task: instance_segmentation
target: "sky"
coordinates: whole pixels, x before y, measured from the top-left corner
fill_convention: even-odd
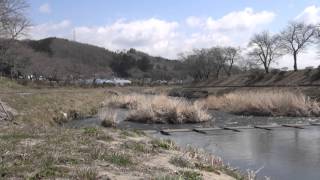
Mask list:
[[[289,21],[302,20],[308,23],[320,23],[320,0],[201,0],[97,0],[29,0],[31,10],[29,14],[33,26],[29,30],[28,39],[40,39],[48,37],[59,37],[77,41],[103,47],[114,51],[134,48],[148,53],[155,56],[161,56],[173,59],[177,58],[179,53],[190,51],[195,48],[208,48],[214,46],[233,46],[245,48],[253,34],[266,30],[276,33],[284,29]],[[311,47],[305,53],[300,55],[298,65],[302,67],[320,65],[320,58],[317,53],[316,47]],[[284,56],[274,67],[292,67],[292,56]]]

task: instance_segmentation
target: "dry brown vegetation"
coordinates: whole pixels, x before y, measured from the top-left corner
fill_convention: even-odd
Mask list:
[[[180,149],[170,140],[153,139],[138,131],[119,130],[114,128],[97,128],[69,129],[57,126],[49,126],[52,124],[83,116],[96,114],[104,97],[111,95],[104,89],[71,89],[66,88],[56,89],[38,89],[26,88],[8,80],[4,88],[0,83],[0,99],[17,112],[13,121],[0,121],[0,179],[196,179],[205,179],[212,178],[226,180],[241,177],[238,173],[231,171],[229,167],[222,164],[199,160],[196,156],[186,156],[186,152]],[[183,168],[175,166],[174,157],[183,157],[192,164],[192,168]],[[98,115],[108,121],[108,126],[115,121],[115,114],[110,111]],[[127,87],[123,93],[133,90]],[[13,93],[16,91],[23,91],[27,93]]]
[[[181,98],[173,98],[163,95],[158,95],[150,96],[135,94],[130,94],[126,95],[116,96],[109,97],[105,103],[106,105],[114,107],[127,108],[131,110],[127,120],[131,121],[147,123],[172,123],[176,124],[185,123],[195,123],[202,122],[210,120],[211,116],[207,112],[205,107],[203,103],[199,102],[195,102],[193,103]]]
[[[126,87],[124,88],[120,87],[98,88],[79,88],[69,87],[51,88],[43,87],[35,88],[31,86],[23,86],[14,81],[0,77],[0,100],[10,107],[11,107],[14,112],[9,111],[14,115],[15,122],[52,125],[62,124],[70,120],[96,115],[100,107],[106,96],[111,97],[113,92],[120,92],[125,94],[131,92],[137,92],[141,91],[141,87]],[[153,93],[165,92],[171,88],[165,87],[145,87],[142,92]]]
[[[318,102],[309,98],[303,94],[299,92],[287,91],[278,91],[273,90],[269,91],[242,91],[234,92],[221,96],[210,96],[204,101],[210,109],[222,110],[228,112],[237,114],[250,115],[280,116],[320,116],[320,106]]]
[[[171,179],[191,179],[196,176],[199,179],[207,179],[207,177],[226,180],[240,177],[240,175],[231,171],[229,167],[221,163],[217,158],[210,156],[205,156],[195,151],[179,149],[172,141],[166,140],[153,139],[139,132],[125,131],[107,128],[89,128],[79,129],[51,128],[28,126],[0,126],[0,151],[1,155],[0,172],[1,179],[162,179],[162,177],[168,177]],[[181,161],[177,161],[172,157],[183,157],[192,168],[184,167],[180,167]]]
[[[102,120],[101,125],[105,127],[116,127],[117,121],[117,113],[115,111],[108,109],[102,109],[104,110],[100,110],[98,114],[99,119],[101,119]]]

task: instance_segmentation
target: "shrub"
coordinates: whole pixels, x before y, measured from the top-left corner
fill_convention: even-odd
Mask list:
[[[311,76],[311,81],[316,81],[320,79],[320,65]]]
[[[106,111],[99,112],[99,118],[102,120],[101,125],[105,127],[116,127],[117,122],[116,124],[117,113],[113,111],[108,110],[104,110]]]
[[[73,110],[69,110],[67,117],[71,119],[78,119],[82,117],[79,111],[72,109]]]
[[[109,96],[107,100],[104,103],[105,105],[118,108],[136,109],[138,105],[138,103],[141,103],[145,101],[146,99],[146,97],[142,95],[135,94],[132,94],[128,95],[117,95]]]
[[[140,97],[135,100],[136,104],[134,109],[127,118],[128,121],[131,121],[147,123],[170,123],[174,124],[187,123],[195,123],[207,121],[211,119],[211,116],[207,113],[206,108],[203,104],[198,102],[194,103],[191,103],[186,100],[179,98],[171,98],[164,95],[157,95],[159,96],[147,97]]]
[[[296,93],[288,91],[250,91],[248,92],[240,92],[230,93],[220,97],[211,96],[206,99],[207,106],[211,109],[218,109],[237,114],[250,115],[280,116],[320,116],[320,108],[319,103],[300,93]]]

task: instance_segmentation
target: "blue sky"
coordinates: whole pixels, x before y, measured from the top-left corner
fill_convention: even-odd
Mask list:
[[[320,1],[312,0],[204,0],[93,0],[29,0],[31,7],[30,16],[34,27],[31,29],[29,38],[38,39],[53,36],[72,39],[72,33],[76,31],[76,40],[82,42],[89,43],[104,47],[112,50],[127,49],[131,47],[148,52],[153,55],[159,55],[171,58],[176,58],[178,53],[182,51],[188,51],[194,48],[208,47],[216,45],[222,45],[245,46],[253,34],[266,29],[275,33],[283,29],[288,21],[295,20],[301,20],[312,23],[320,22]],[[302,65],[305,66],[310,65],[309,61]],[[309,53],[308,58],[314,59]]]
[[[29,0],[32,8],[32,19],[37,23],[42,23],[48,21],[58,21],[62,19],[70,19],[77,25],[97,25],[106,23],[121,18],[129,19],[130,20],[154,17],[169,20],[181,21],[190,16],[210,16],[218,18],[230,12],[250,7],[257,11],[267,10],[275,12],[278,16],[276,20],[280,23],[284,23],[288,20],[294,17],[306,7],[313,5],[320,6],[320,1],[312,0],[233,0],[173,0],[163,0],[159,1],[151,0],[80,0],[53,0],[49,1],[37,0]],[[45,16],[38,11],[39,7],[46,3],[50,4],[52,12],[50,15]]]

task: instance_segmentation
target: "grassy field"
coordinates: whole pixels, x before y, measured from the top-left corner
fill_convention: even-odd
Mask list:
[[[103,106],[103,102],[111,96],[120,92],[124,94],[141,91],[140,87],[131,87],[121,88],[117,87],[89,89],[65,87],[52,89],[44,88],[39,89],[21,85],[6,79],[1,79],[0,88],[0,98],[5,106],[14,116],[13,121],[0,121],[0,151],[1,155],[0,172],[0,179],[96,179],[153,179],[157,180],[176,179],[219,179],[223,180],[232,179],[245,179],[245,177],[224,164],[220,159],[193,148],[183,149],[178,148],[174,143],[168,140],[153,139],[142,132],[116,129],[106,123],[109,128],[94,128],[72,129],[63,128],[58,124],[74,119],[97,114],[99,107]],[[164,93],[167,89],[144,88],[144,94],[157,94]],[[113,119],[112,113],[101,115],[106,119]]]

